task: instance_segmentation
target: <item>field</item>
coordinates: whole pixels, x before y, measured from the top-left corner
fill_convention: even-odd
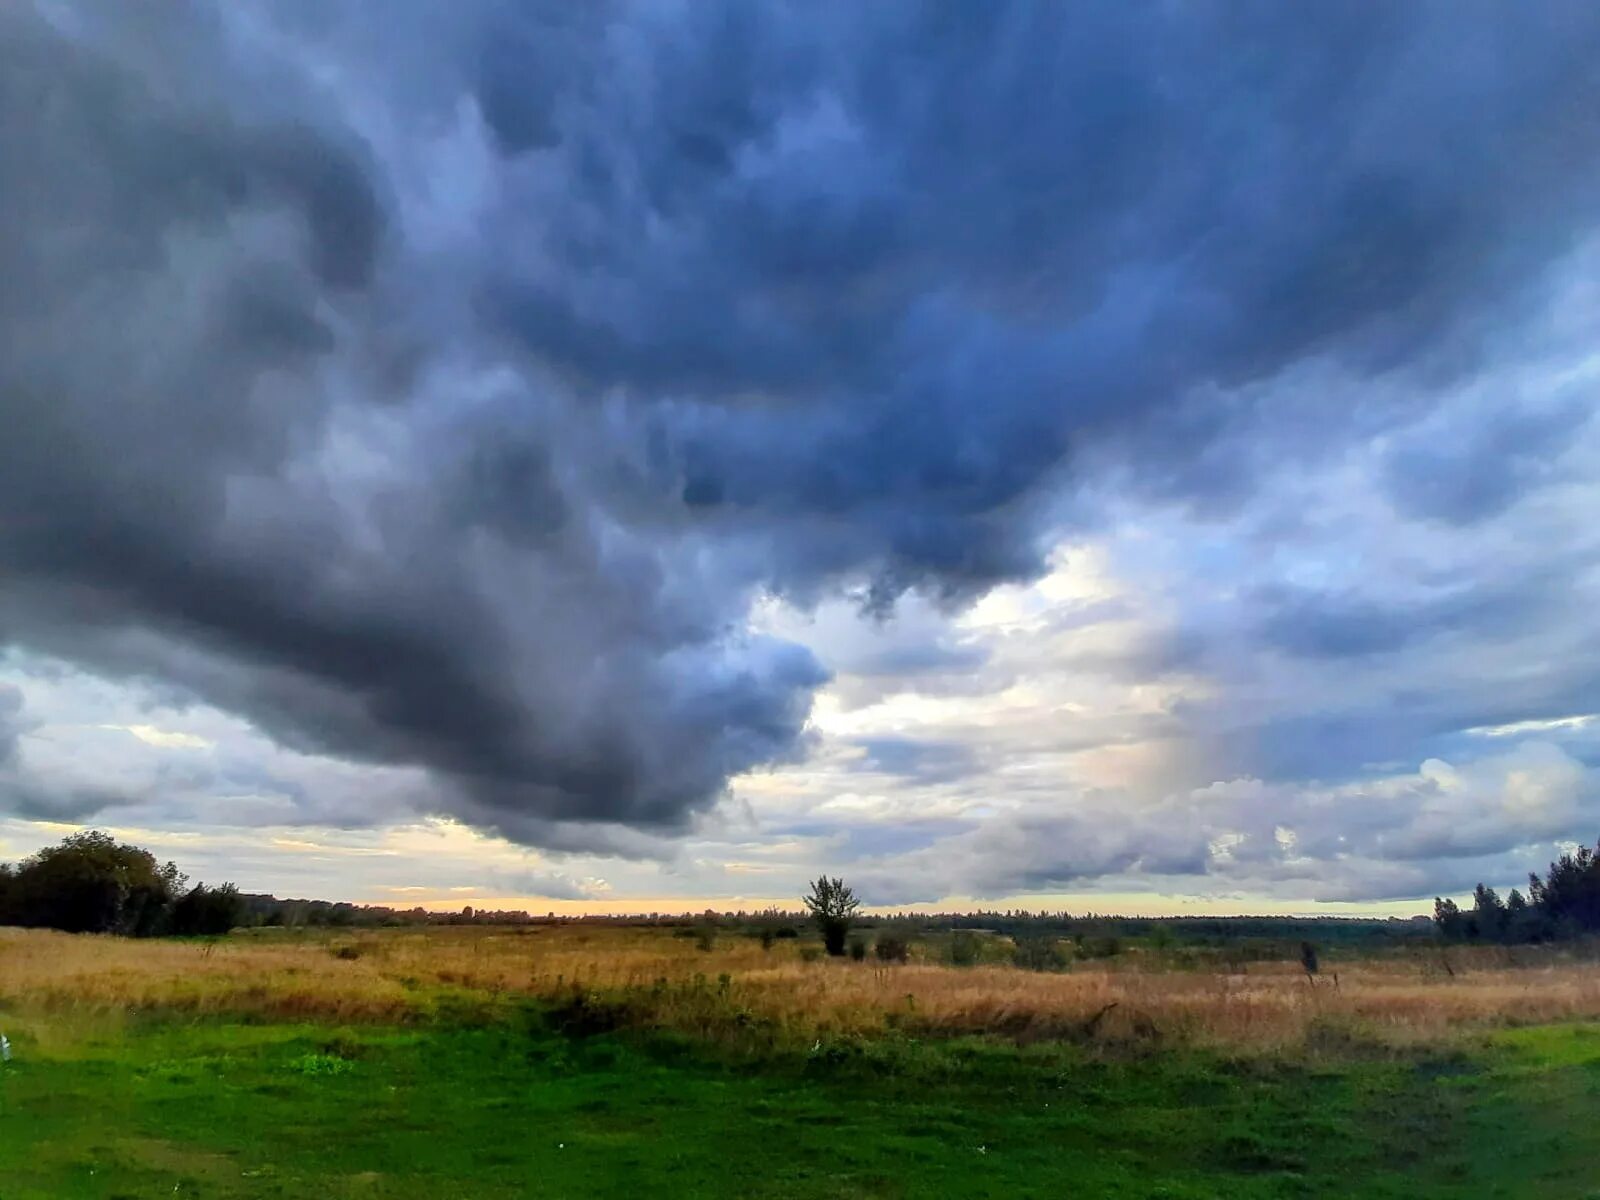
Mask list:
[[[1290,960],[1209,970],[1151,950],[1038,974],[1004,965],[945,966],[933,939],[907,964],[816,960],[813,945],[724,934],[711,942],[665,929],[565,926],[304,933],[258,930],[211,941],[144,941],[0,929],[0,1025],[15,1053],[0,1070],[0,1200],[66,1197],[968,1196],[1203,1197],[1600,1197],[1600,1131],[1590,1117],[1600,1092],[1600,970],[1582,956],[1532,948],[1437,952],[1424,948],[1327,960],[1314,983]]]

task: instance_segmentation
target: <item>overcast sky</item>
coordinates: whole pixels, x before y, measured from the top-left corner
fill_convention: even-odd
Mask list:
[[[115,829],[206,879],[288,894],[385,902],[647,909],[794,901],[808,875],[841,873],[876,905],[1018,904],[1147,911],[1397,911],[1484,880],[1507,887],[1600,824],[1600,8],[1588,2],[1383,4],[499,3],[69,4],[0,5],[0,857],[18,857],[83,825]]]

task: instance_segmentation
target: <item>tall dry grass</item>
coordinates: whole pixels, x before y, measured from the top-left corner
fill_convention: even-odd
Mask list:
[[[1253,964],[1242,974],[1084,965],[1065,973],[1039,974],[996,965],[960,968],[916,962],[900,966],[804,960],[792,943],[765,951],[752,939],[727,937],[709,952],[660,930],[558,926],[526,930],[440,929],[329,934],[243,933],[209,945],[0,929],[0,1006],[14,1011],[114,1015],[161,1010],[341,1022],[419,1020],[447,1009],[485,1012],[529,998],[570,1005],[578,995],[605,1006],[617,1022],[708,1033],[756,1028],[772,1039],[877,1033],[893,1027],[934,1033],[994,1033],[1021,1039],[1154,1040],[1272,1051],[1313,1042],[1330,1029],[1350,1028],[1390,1043],[1434,1041],[1460,1030],[1507,1024],[1600,1018],[1600,967],[1553,951],[1452,951],[1450,975],[1437,955],[1370,959],[1327,969],[1314,986],[1295,963]]]

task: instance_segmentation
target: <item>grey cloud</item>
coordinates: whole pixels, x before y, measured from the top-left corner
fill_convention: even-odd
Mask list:
[[[1258,628],[1262,643],[1293,654],[1313,658],[1341,658],[1393,653],[1421,640],[1461,633],[1482,641],[1522,634],[1553,615],[1564,614],[1571,601],[1575,580],[1571,572],[1553,567],[1538,574],[1505,582],[1474,581],[1468,586],[1408,600],[1369,598],[1358,593],[1341,595],[1278,587],[1265,590],[1255,598],[1267,611]]]
[[[52,822],[81,822],[128,802],[124,795],[114,792],[87,791],[64,787],[57,780],[41,785],[25,779],[0,778],[0,801],[4,802],[7,812],[29,820]]]
[[[25,715],[25,698],[22,690],[14,685],[0,683],[0,809],[33,819],[55,821],[81,819],[118,802],[119,796],[90,787],[62,786],[62,781],[39,781],[29,773],[20,750],[20,739],[33,724]]]
[[[1545,856],[1577,827],[1589,828],[1600,816],[1600,778],[1553,744],[1529,739],[1499,754],[1456,766],[1432,759],[1414,772],[1340,786],[1271,784],[1252,779],[1231,780],[1148,803],[1105,794],[1068,797],[1058,812],[989,823],[895,858],[868,861],[855,871],[866,896],[876,903],[930,902],[949,895],[1002,896],[1021,891],[1060,891],[1121,883],[1193,891],[1225,887],[1330,900],[1408,898],[1455,891],[1480,880],[1516,882],[1522,870],[1507,865]]]
[[[1529,411],[1510,408],[1497,411],[1476,428],[1428,426],[1410,435],[1388,450],[1384,463],[1386,482],[1398,509],[1407,515],[1465,525],[1498,515],[1559,473],[1559,459],[1594,412],[1594,397],[1585,396]]]
[[[858,744],[865,753],[861,763],[863,769],[902,777],[922,784],[954,782],[977,774],[980,768],[979,754],[973,747],[958,741],[938,741],[903,737],[881,736],[861,739]]]
[[[1600,175],[1574,167],[1600,96],[1578,47],[1597,33],[1579,8],[1559,8],[1534,25],[1422,5],[1397,19],[1350,12],[1307,22],[1197,10],[1167,22],[1017,5],[952,20],[913,6],[881,6],[869,19],[845,19],[843,9],[767,16],[702,5],[682,29],[651,43],[656,71],[637,79],[628,72],[637,37],[604,41],[560,70],[626,80],[600,97],[578,86],[561,97],[566,140],[527,156],[525,170],[577,182],[572,196],[527,227],[540,256],[566,265],[571,281],[495,291],[492,306],[533,355],[642,405],[691,506],[800,526],[786,584],[804,592],[807,573],[871,569],[890,592],[916,583],[961,593],[1038,569],[1029,497],[1082,439],[1116,426],[1154,424],[1138,453],[1182,463],[1201,455],[1231,418],[1224,398],[1167,415],[1160,406],[1201,384],[1257,381],[1306,356],[1340,356],[1358,374],[1416,362],[1471,361],[1480,304],[1516,302],[1546,263],[1585,232]],[[805,518],[859,517],[818,545],[804,540]],[[1230,38],[1266,49],[1240,74]],[[645,150],[604,136],[621,126],[641,129]],[[1524,136],[1531,107],[1548,114],[1537,136]],[[611,169],[586,174],[578,164],[602,153]]]
[[[1236,392],[1309,359],[1334,360],[1359,380],[1405,368],[1424,390],[1487,354],[1486,320],[1514,327],[1552,263],[1588,230],[1600,188],[1596,14],[1586,6],[1549,4],[1532,16],[1424,5],[1390,13],[1191,9],[1164,18],[1040,5],[751,7],[485,5],[396,7],[379,31],[359,6],[249,13],[193,6],[111,13],[10,7],[0,19],[0,410],[0,640],[170,687],[248,717],[289,747],[428,772],[433,792],[373,802],[434,808],[526,841],[646,849],[716,799],[732,775],[803,755],[811,696],[828,676],[807,649],[744,631],[753,598],[769,590],[807,604],[852,588],[884,614],[910,588],[958,605],[1001,581],[1036,576],[1083,447],[1103,444],[1136,456],[1134,474],[1198,494],[1210,485],[1184,470],[1251,414]],[[972,666],[963,647],[944,646],[945,668]]]
[[[1237,682],[1212,700],[1188,706],[1182,716],[1188,733],[1210,745],[1216,761],[1270,780],[1352,778],[1423,757],[1483,753],[1471,730],[1559,719],[1600,710],[1600,644],[1588,633],[1583,614],[1593,603],[1592,587],[1575,578],[1525,580],[1526,596],[1514,585],[1465,593],[1459,607],[1451,601],[1442,624],[1436,611],[1386,611],[1378,627],[1390,645],[1381,653],[1371,652],[1367,634],[1357,629],[1354,643],[1326,644],[1331,628],[1315,622],[1291,636],[1294,645],[1317,641],[1317,653],[1300,661],[1261,700],[1240,702]],[[1230,643],[1234,655],[1259,667],[1253,642]],[[1343,631],[1346,613],[1330,627]]]
[[[605,890],[596,887],[594,883],[572,878],[559,872],[526,870],[522,871],[504,871],[496,873],[492,881],[492,886],[512,895],[565,900],[593,899]]]
[[[342,422],[361,423],[335,372],[367,347],[358,329],[394,299],[373,291],[382,222],[367,164],[345,151],[352,138],[264,116],[230,119],[217,97],[162,86],[141,56],[58,35],[24,12],[11,11],[0,106],[6,193],[22,200],[0,241],[6,273],[0,386],[13,436],[0,445],[0,558],[13,582],[0,600],[0,635],[114,674],[153,675],[253,718],[287,744],[375,762],[426,765],[442,776],[433,804],[467,810],[516,830],[520,814],[672,824],[714,796],[730,774],[795,753],[819,668],[801,648],[723,634],[728,620],[714,583],[672,578],[665,550],[605,532],[594,510],[574,515],[554,472],[549,441],[507,442],[471,415],[376,458],[384,477],[363,491],[316,450]],[[157,65],[177,71],[191,44],[173,38]]]
[[[16,753],[19,739],[24,727],[22,717],[24,698],[21,688],[0,682],[0,767],[4,766]]]
[[[1375,678],[1357,677],[1340,684],[1311,678],[1299,684],[1307,693],[1283,702],[1284,711],[1227,713],[1225,704],[1192,707],[1185,714],[1187,733],[1209,745],[1214,761],[1269,779],[1284,781],[1366,776],[1422,755],[1483,752],[1466,734],[1471,729],[1561,718],[1600,706],[1600,671],[1592,657],[1535,666],[1521,673],[1473,673],[1473,654],[1487,655],[1484,647],[1465,648],[1459,671],[1433,671],[1410,687],[1395,685],[1389,672],[1404,674],[1409,659],[1379,665]]]
[[[1049,816],[1037,814],[993,822],[899,857],[857,867],[853,874],[868,902],[883,904],[931,902],[952,894],[991,897],[1031,891],[1058,891],[1127,872],[1144,875],[1204,875],[1208,866],[1206,828],[1192,819],[1174,819],[1169,808],[1150,813],[1121,807],[1115,820],[1096,810],[1125,803],[1126,798],[1103,794],[1081,797],[1073,810]]]
[[[874,651],[854,657],[849,665],[852,674],[869,677],[891,677],[900,680],[934,674],[971,672],[982,668],[988,656],[986,649],[977,646],[925,640],[909,644],[886,643]]]

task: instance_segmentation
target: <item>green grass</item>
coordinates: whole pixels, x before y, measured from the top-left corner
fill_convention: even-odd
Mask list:
[[[370,1029],[145,1021],[92,1033],[37,1019],[11,1029],[17,1058],[0,1072],[0,1200],[136,1197],[627,1197],[1226,1197],[1583,1198],[1597,1185],[1600,1029],[1568,1026],[1509,1031],[1448,1054],[1398,1060],[1345,1044],[1303,1063],[1235,1061],[1188,1052],[1115,1060],[1064,1047],[1021,1049],[971,1043],[887,1042],[825,1046],[812,1055],[733,1062],[685,1040],[566,1039],[533,1021],[482,1028]]]

